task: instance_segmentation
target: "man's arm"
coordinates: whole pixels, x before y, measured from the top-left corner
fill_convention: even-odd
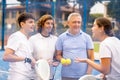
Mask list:
[[[56,53],[55,58],[60,61],[62,58],[62,51],[60,50],[56,50]]]
[[[5,52],[3,56],[3,60],[6,61],[13,62],[22,61],[26,59],[23,57],[19,57],[13,53],[15,52],[15,51],[9,48],[6,48]]]

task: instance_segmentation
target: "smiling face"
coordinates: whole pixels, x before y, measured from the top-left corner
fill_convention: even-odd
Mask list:
[[[34,31],[35,26],[35,22],[34,19],[28,19],[24,22],[19,23],[21,24],[21,29],[23,29],[26,33],[30,33]]]
[[[54,23],[55,22],[51,19],[48,20],[47,19],[43,26],[42,31],[48,33],[50,33],[52,30]]]
[[[79,33],[82,23],[82,19],[80,15],[73,15],[73,17],[72,15],[68,21],[68,25],[70,30],[70,33],[75,34]]]
[[[93,38],[96,38],[99,34],[99,29],[96,23],[96,20],[93,24],[92,30],[92,34]]]
[[[35,24],[35,20],[34,16],[30,13],[21,13],[18,17],[17,21],[20,28],[20,31],[26,35],[27,36],[29,36],[30,33],[34,31]]]
[[[54,22],[55,24],[54,19],[51,15],[47,14],[42,16],[41,16],[37,23],[37,31],[40,33],[45,34],[43,35],[47,34],[45,35],[54,34],[55,30]]]
[[[94,39],[100,40],[101,36],[103,35],[104,31],[103,27],[100,27],[98,26],[96,21],[94,21],[92,29],[92,35]]]
[[[113,28],[110,20],[106,18],[102,17],[100,17],[96,19],[95,20],[93,24],[92,30],[93,36],[94,38],[100,40],[98,41],[103,41],[106,37],[113,36],[114,36],[113,32]]]

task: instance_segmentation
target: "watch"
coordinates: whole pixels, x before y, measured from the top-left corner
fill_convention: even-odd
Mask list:
[[[31,59],[26,57],[25,60],[24,58],[25,63],[31,63],[33,61]]]

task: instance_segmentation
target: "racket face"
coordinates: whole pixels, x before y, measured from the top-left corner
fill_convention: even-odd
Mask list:
[[[37,61],[35,67],[35,68],[37,75],[41,78],[39,79],[45,80],[49,80],[50,72],[50,67],[47,61],[48,60],[41,59]]]
[[[82,76],[79,80],[97,80],[95,76],[91,75],[86,75]]]

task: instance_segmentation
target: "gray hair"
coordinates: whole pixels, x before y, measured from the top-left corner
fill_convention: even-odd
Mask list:
[[[81,18],[81,14],[79,13],[74,13],[76,12],[72,13],[69,15],[67,20],[69,21],[71,18],[71,17],[76,16],[80,16]]]

